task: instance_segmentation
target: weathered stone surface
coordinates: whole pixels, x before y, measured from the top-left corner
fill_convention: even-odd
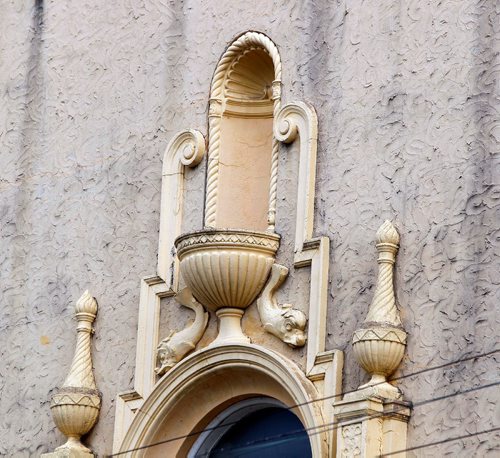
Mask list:
[[[499,340],[498,292],[500,283],[499,191],[499,60],[500,12],[494,2],[451,0],[443,2],[382,0],[376,4],[348,1],[281,2],[269,9],[264,1],[202,1],[38,2],[11,2],[3,4],[0,19],[0,234],[0,334],[2,343],[0,361],[0,455],[33,456],[53,449],[64,442],[49,416],[50,389],[61,384],[70,365],[74,343],[72,302],[89,286],[100,304],[93,347],[96,381],[104,397],[99,421],[86,442],[100,455],[111,451],[115,394],[131,387],[140,277],[155,273],[160,204],[161,158],[168,141],[182,128],[206,130],[207,98],[213,70],[226,45],[243,30],[259,30],[269,35],[279,47],[283,63],[283,100],[304,99],[315,105],[320,122],[316,200],[316,232],[332,237],[328,348],[346,348],[345,389],[357,388],[364,376],[354,360],[349,341],[366,314],[377,276],[372,235],[384,218],[393,220],[401,236],[395,283],[403,323],[409,335],[406,355],[396,375],[493,349]],[[488,389],[415,408],[409,424],[409,447],[498,426],[498,390]],[[498,378],[498,355],[405,379],[400,385],[407,399],[417,401],[492,382]],[[297,148],[284,146],[281,153],[278,192],[277,230],[283,237],[277,261],[289,267],[293,245],[295,179],[282,170],[295,171]],[[183,230],[201,228],[205,166],[187,171],[186,214]],[[465,446],[471,456],[493,456],[494,434],[422,449],[422,456],[458,456]],[[306,275],[293,269],[278,299],[300,305],[306,301]],[[246,322],[249,334],[291,356],[298,354],[251,324],[257,313],[252,305]],[[181,329],[190,312],[167,313],[169,328]],[[173,301],[165,300],[165,306],[179,308]]]

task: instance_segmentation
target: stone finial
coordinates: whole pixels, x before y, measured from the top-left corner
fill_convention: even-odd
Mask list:
[[[396,229],[389,221],[385,221],[378,230],[376,236],[376,247],[379,253],[378,259],[379,267],[379,271],[375,293],[366,318],[364,323],[382,323],[398,327],[402,327],[402,323],[396,305],[393,283],[393,273],[395,260],[399,244],[399,235]]]
[[[63,386],[52,396],[51,407],[54,422],[61,432],[68,437],[68,441],[63,445],[59,447],[52,453],[44,454],[43,457],[47,458],[51,457],[58,458],[66,457],[85,458],[94,456],[92,452],[80,442],[80,438],[91,430],[97,421],[101,403],[101,396],[96,387],[92,366],[91,349],[91,335],[93,331],[92,326],[97,314],[97,303],[87,290],[77,302],[75,307],[77,322],[77,342],[72,364]]]
[[[88,290],[86,290],[76,303],[75,309],[76,313],[87,313],[94,316],[94,320],[97,313],[97,301],[90,294]]]
[[[406,336],[396,304],[393,282],[393,273],[395,260],[399,244],[399,235],[396,229],[389,221],[385,221],[377,232],[376,236],[379,270],[375,293],[362,328],[355,331],[353,338],[353,347],[354,353],[359,363],[372,377],[370,381],[358,389],[369,395],[377,395],[385,398],[400,399],[401,395],[400,391],[386,381],[386,377],[392,374],[400,363],[403,356],[406,343]]]
[[[376,243],[379,244],[384,243],[388,243],[396,245],[399,245],[400,238],[398,233],[396,229],[390,221],[386,220],[379,228],[376,234]]]

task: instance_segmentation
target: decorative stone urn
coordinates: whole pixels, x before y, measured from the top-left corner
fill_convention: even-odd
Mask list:
[[[65,444],[57,448],[54,452],[42,455],[44,457],[79,457],[83,458],[95,456],[92,452],[80,442],[80,438],[91,430],[97,421],[101,404],[101,395],[96,386],[92,367],[91,348],[91,335],[93,331],[92,325],[96,317],[97,311],[97,301],[86,291],[76,303],[75,311],[78,323],[77,328],[77,343],[74,356],[70,370],[63,384],[52,397],[50,406],[54,422],[58,428],[68,439]]]
[[[407,335],[403,328],[395,300],[393,284],[393,270],[399,243],[399,234],[389,221],[385,221],[377,232],[376,241],[376,247],[378,251],[379,274],[375,293],[366,318],[361,329],[356,330],[353,337],[353,351],[358,362],[372,377],[367,384],[360,386],[358,390],[364,390],[371,394],[392,399],[399,399],[402,395],[398,388],[388,383],[386,379],[395,371],[403,358]]]
[[[258,296],[267,280],[279,246],[280,238],[278,234],[241,230],[227,230],[209,229],[182,235],[176,239],[175,244],[180,264],[180,271],[193,296],[208,309],[215,312],[219,320],[219,333],[212,345],[218,345],[232,343],[248,343],[249,339],[242,332],[241,321],[244,311]]]

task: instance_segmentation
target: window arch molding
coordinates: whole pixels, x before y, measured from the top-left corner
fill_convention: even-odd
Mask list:
[[[272,351],[253,345],[233,345],[221,347],[209,347],[188,357],[161,378],[148,398],[136,413],[133,421],[125,436],[119,451],[129,452],[128,456],[186,456],[198,437],[197,432],[202,431],[220,414],[231,406],[244,400],[259,397],[271,398],[283,406],[297,406],[293,411],[307,430],[317,428],[324,423],[320,403],[315,401],[318,394],[312,383],[294,363]],[[326,456],[327,450],[326,433],[319,433],[310,436],[312,456]],[[231,391],[227,390],[227,377],[231,377]],[[174,437],[182,439],[164,442]],[[159,444],[152,447],[147,447],[153,444]]]

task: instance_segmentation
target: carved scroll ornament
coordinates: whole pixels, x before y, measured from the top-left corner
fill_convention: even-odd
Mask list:
[[[182,218],[184,180],[184,167],[194,167],[201,162],[206,149],[204,136],[197,130],[189,129],[179,133],[171,140],[166,149],[163,160],[159,239],[158,260],[157,274],[165,281],[168,289],[177,290],[178,274],[178,267],[173,252],[174,239],[180,234]]]
[[[157,375],[163,375],[186,355],[196,347],[196,345],[202,337],[208,323],[208,314],[200,303],[195,300],[191,292],[188,288],[183,288],[175,297],[176,301],[183,306],[192,310],[195,314],[195,320],[190,326],[176,333],[172,331],[169,336],[161,341],[157,348],[157,366],[155,371]]]
[[[293,348],[304,346],[306,340],[306,336],[304,331],[307,320],[305,315],[302,311],[295,309],[289,304],[278,305],[275,295],[275,291],[279,288],[286,278],[288,274],[288,269],[284,266],[275,263],[272,267],[271,273],[268,281],[262,293],[257,302],[258,311],[265,330],[274,335]]]

